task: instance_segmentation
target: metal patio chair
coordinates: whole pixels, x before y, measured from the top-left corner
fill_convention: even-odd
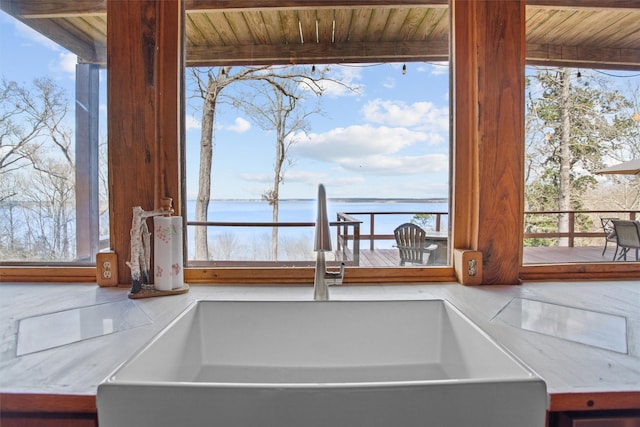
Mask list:
[[[607,248],[607,243],[611,242],[616,244],[614,255],[612,259],[615,261],[617,256],[618,250],[617,239],[615,229],[613,225],[613,220],[618,220],[621,218],[600,218],[601,220],[602,227],[605,237],[605,244],[602,255],[604,256]]]
[[[438,246],[437,244],[431,244],[427,246],[426,241],[426,233],[422,228],[412,223],[405,223],[400,225],[394,230],[394,234],[396,242],[396,246],[399,250],[400,260],[400,266],[404,266],[405,263],[418,264],[425,264],[425,253],[428,254],[427,262],[431,264]]]
[[[640,247],[640,225],[637,221],[625,220],[612,220],[617,239],[617,244],[620,252],[616,260],[620,260],[622,259],[627,260],[627,254],[631,249],[635,249],[635,260],[639,261],[638,254]]]

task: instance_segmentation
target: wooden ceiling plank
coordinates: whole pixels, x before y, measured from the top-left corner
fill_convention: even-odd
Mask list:
[[[262,19],[269,35],[271,42],[276,44],[280,43],[283,44],[287,42],[287,38],[283,30],[283,27],[280,18],[280,16],[277,10],[261,10]]]
[[[224,44],[224,45],[229,46],[239,44],[239,41],[232,27],[226,14],[224,13],[220,14],[216,13],[214,14],[207,14],[207,18],[211,23],[212,27],[214,27]]]
[[[538,8],[534,10],[527,7],[526,12],[526,25],[527,41],[529,42],[538,43],[545,38],[546,31],[546,27],[551,20],[554,12],[551,10]]]
[[[106,40],[107,37],[106,32],[106,20],[99,15],[88,15],[90,16],[72,17],[65,20],[71,28],[73,28],[72,32],[76,32],[77,34],[88,35],[87,40],[90,39],[94,40],[94,45],[96,44],[100,46],[104,49],[106,49]],[[106,56],[106,50],[105,51]]]
[[[245,17],[245,13],[248,11],[236,11],[232,12],[225,12],[223,13],[226,18],[229,25],[237,41],[233,43],[239,45],[252,44],[254,43],[254,39],[252,31],[250,29]]]
[[[272,41],[268,30],[265,25],[261,11],[243,11],[241,15],[244,19],[248,33],[252,36],[253,43],[262,45],[271,44]],[[275,38],[276,42],[278,42],[279,38]]]
[[[599,34],[595,35],[598,39],[592,39],[589,34],[585,40],[581,43],[582,45],[593,44],[600,46],[604,46],[624,48],[640,48],[640,11],[629,12],[615,19],[611,19],[608,24],[608,27],[603,29]]]
[[[316,17],[315,10],[307,9],[297,11],[297,16],[299,24],[299,31],[301,25],[302,31],[302,37],[301,41],[305,44],[316,43],[316,39],[315,22]]]
[[[188,45],[204,45],[209,43],[220,44],[224,44],[223,40],[218,33],[217,29],[213,26],[206,13],[191,13],[186,15],[186,37]]]
[[[624,38],[619,40],[618,47],[625,49],[635,49],[640,48],[640,28],[634,28],[636,29],[629,30],[628,34]]]
[[[374,41],[378,41],[382,40],[383,35],[387,27],[390,15],[391,9],[377,8],[379,9],[372,9],[372,12],[370,16],[368,27],[366,31],[366,41],[370,42]]]
[[[450,30],[449,17],[448,10],[438,9],[434,9],[434,11],[439,17],[435,26],[431,34],[433,38],[449,37]]]
[[[561,17],[564,25],[556,25],[555,20],[553,25],[554,29],[546,34],[547,40],[549,42],[553,41],[557,44],[566,44],[572,46],[577,44],[578,40],[589,32],[594,31],[598,29],[603,18],[600,14],[584,10],[574,10],[570,16],[565,15]]]
[[[428,40],[432,38],[439,38],[448,34],[448,13],[443,14],[437,9],[427,9],[423,19],[420,24],[416,29],[415,38],[422,40]],[[443,28],[440,24],[443,22],[446,23],[446,29],[443,33]]]
[[[422,22],[427,11],[421,8],[412,8],[406,19],[405,24],[402,28],[399,40],[414,40],[415,35],[419,28]]]
[[[395,40],[396,34],[399,34],[410,11],[410,8],[400,8],[398,9],[391,9],[389,12],[389,16],[385,30],[381,37],[381,41],[391,41]]]
[[[281,24],[281,28],[285,38],[287,44],[299,44],[300,40],[298,23],[297,12],[290,10],[281,10],[277,11]]]
[[[545,34],[546,40],[558,40],[561,36],[567,29],[567,27],[576,24],[572,17],[577,16],[579,12],[575,10],[554,10],[553,12],[552,19],[549,21],[549,25],[546,26]]]
[[[326,43],[330,44],[335,42],[333,32],[334,22],[335,22],[333,9],[318,9],[316,15],[317,22],[318,28],[318,35],[320,43]]]
[[[350,42],[360,42],[367,41],[367,36],[366,31],[368,27],[371,16],[372,10],[370,9],[361,8],[357,9],[354,9],[351,21],[350,28]]]
[[[335,43],[344,43],[350,40],[350,27],[353,17],[353,9],[341,9],[340,13],[336,13],[335,20],[336,18]]]

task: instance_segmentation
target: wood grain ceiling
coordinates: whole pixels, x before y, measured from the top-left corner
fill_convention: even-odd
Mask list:
[[[447,0],[282,0],[185,0],[186,20],[187,65],[192,66],[309,63],[332,63],[446,61],[448,56],[449,17]],[[528,0],[526,9],[527,57],[528,64],[621,69],[640,69],[640,0]],[[85,62],[106,63],[106,0],[0,0],[0,8],[77,55]]]

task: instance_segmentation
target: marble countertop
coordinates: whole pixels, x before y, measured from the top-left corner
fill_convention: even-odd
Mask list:
[[[331,287],[331,300],[362,300],[445,299],[457,307],[495,340],[521,359],[545,380],[550,394],[589,393],[632,392],[632,399],[639,399],[640,394],[640,283],[633,281],[609,281],[605,282],[554,282],[526,283],[521,286],[491,286],[467,287],[457,284],[411,284]],[[94,284],[4,283],[0,285],[0,393],[95,395],[98,384],[197,299],[234,300],[312,300],[313,290],[310,286],[192,286],[187,294],[135,300],[128,299],[128,290],[123,288],[100,288]],[[33,335],[25,345],[24,338],[29,330],[27,319],[53,313],[76,314],[79,308],[91,308],[102,304],[125,318],[125,323],[108,323],[104,328],[107,334],[78,335],[79,328],[89,329],[88,314],[46,317],[49,327],[41,329],[44,336]],[[69,337],[70,343],[60,344],[53,336]],[[615,326],[603,326],[601,314]],[[136,321],[126,322],[132,309]],[[19,345],[19,332],[23,342]]]

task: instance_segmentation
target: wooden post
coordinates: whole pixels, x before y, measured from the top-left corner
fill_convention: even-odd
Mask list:
[[[116,252],[118,260],[118,283],[131,284],[130,270],[125,263],[130,257],[130,234],[133,206],[139,206],[146,210],[153,210],[162,197],[170,196],[175,200],[180,201],[180,153],[179,144],[181,132],[180,120],[182,100],[182,26],[177,24],[182,22],[183,0],[107,0],[108,27],[107,32],[108,102],[110,225],[111,248]]]
[[[482,284],[518,284],[522,255],[523,219],[524,118],[525,12],[525,0],[450,0],[452,27],[452,93],[454,176],[454,248],[481,251],[483,261]]]

